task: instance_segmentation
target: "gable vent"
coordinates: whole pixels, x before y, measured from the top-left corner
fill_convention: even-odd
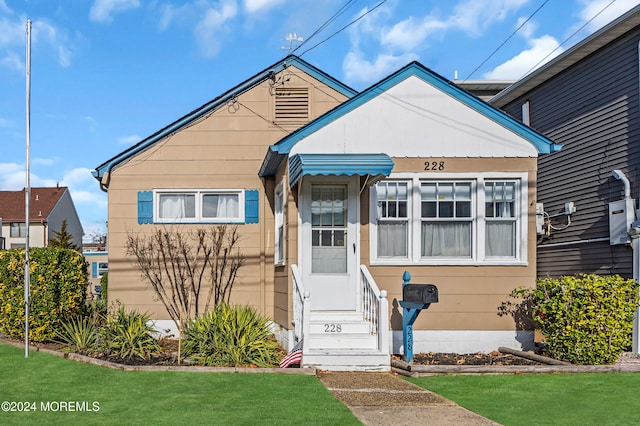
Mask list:
[[[309,119],[309,103],[308,88],[276,88],[275,95],[275,122],[280,124],[297,123],[306,123]]]

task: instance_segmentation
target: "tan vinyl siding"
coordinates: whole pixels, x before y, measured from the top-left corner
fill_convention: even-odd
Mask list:
[[[436,161],[445,161],[448,172],[528,172],[528,193],[527,229],[528,237],[526,266],[427,266],[416,265],[396,266],[369,266],[369,224],[368,201],[361,199],[361,262],[367,265],[372,275],[381,289],[387,290],[390,310],[391,329],[402,330],[401,316],[402,310],[398,303],[402,298],[402,278],[404,271],[409,271],[412,277],[411,282],[436,284],[439,291],[439,303],[431,305],[429,309],[421,314],[415,324],[415,329],[436,330],[514,330],[514,320],[510,317],[499,317],[498,308],[514,288],[521,286],[534,287],[536,277],[535,218],[536,159],[508,158],[484,159],[443,158]],[[424,162],[435,160],[424,158],[396,158],[393,172],[419,172],[424,166]]]
[[[242,189],[259,191],[259,224],[239,224],[240,239],[239,247],[247,262],[240,268],[232,296],[231,303],[250,304],[286,327],[290,326],[282,304],[285,298],[290,298],[289,291],[278,276],[287,277],[288,271],[276,270],[273,263],[273,230],[274,222],[272,206],[273,184],[258,178],[258,171],[269,146],[285,136],[288,132],[272,124],[272,99],[270,83],[266,81],[235,99],[238,103],[226,105],[160,141],[112,170],[109,188],[109,296],[111,301],[122,300],[129,308],[152,312],[155,319],[169,319],[165,309],[154,297],[152,290],[142,279],[125,254],[127,233],[151,233],[160,226],[187,232],[201,225],[161,225],[153,224],[137,225],[137,192],[158,189]],[[319,101],[309,107],[308,121],[342,103],[347,98],[307,75],[297,76],[302,72],[291,66],[287,71],[296,86],[308,89],[310,102]],[[285,268],[290,268],[290,258]],[[289,247],[288,256],[292,253]]]

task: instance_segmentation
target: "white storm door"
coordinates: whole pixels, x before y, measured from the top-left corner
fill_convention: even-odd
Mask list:
[[[356,310],[357,303],[358,249],[357,245],[358,237],[358,202],[357,177],[331,178],[316,178],[308,177],[303,181],[302,206],[301,212],[302,222],[301,260],[304,287],[311,293],[311,310]]]

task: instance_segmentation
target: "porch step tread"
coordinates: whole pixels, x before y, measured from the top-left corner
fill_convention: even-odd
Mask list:
[[[360,349],[356,348],[352,349],[345,348],[333,349],[308,349],[303,355],[311,355],[344,356],[351,356],[355,355],[370,356],[374,356],[381,355],[390,356],[389,354],[384,352],[377,349]]]
[[[363,350],[370,350],[377,349],[378,345],[378,340],[377,336],[362,332],[356,333],[310,333],[308,337],[308,348],[313,349],[327,350],[327,351],[344,349]]]

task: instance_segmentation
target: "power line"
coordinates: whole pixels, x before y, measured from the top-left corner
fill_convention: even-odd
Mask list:
[[[381,0],[378,4],[349,23],[320,42],[310,48],[306,50],[298,56],[301,57],[308,52],[314,49],[327,41],[346,29],[363,18],[369,14],[374,11],[389,0]]]
[[[316,35],[327,27],[331,23],[341,15],[358,0],[350,0],[344,5],[333,15],[323,24],[291,52],[292,54],[299,49],[311,39]]]
[[[525,24],[529,22],[548,2],[550,0],[545,0],[539,7],[508,36],[494,51],[463,80],[463,83],[467,81],[474,74],[496,53],[516,34],[523,28]]]
[[[545,60],[566,43],[589,24],[615,2],[617,0],[612,0],[596,14],[581,26],[569,36],[561,43],[548,54],[521,76],[520,79],[527,75],[535,69],[545,61]]]

